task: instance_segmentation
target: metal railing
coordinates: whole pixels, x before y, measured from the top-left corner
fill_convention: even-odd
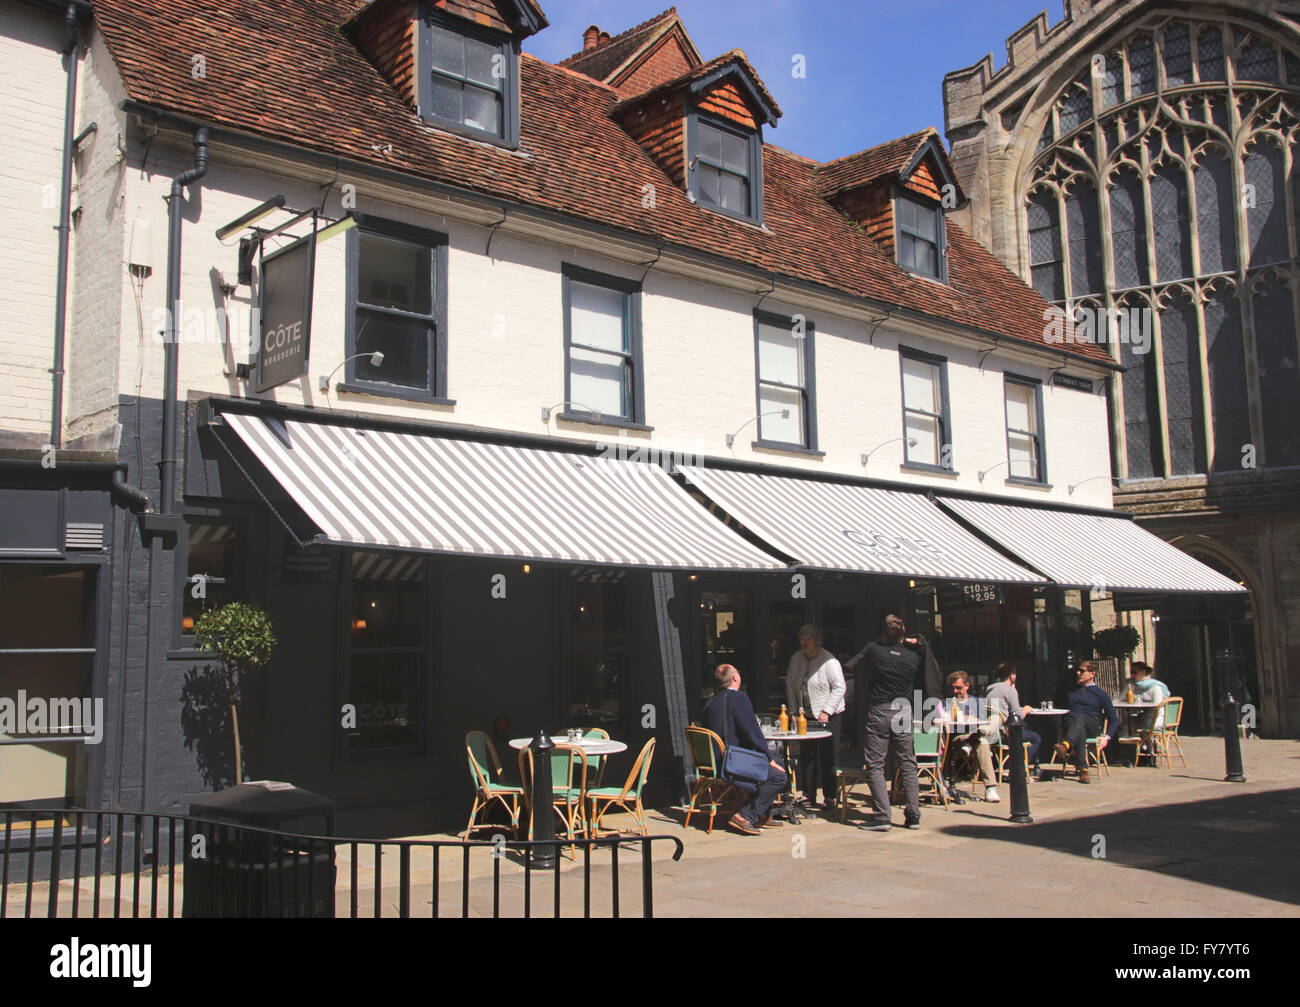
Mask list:
[[[178,815],[90,810],[0,809],[0,918],[348,917],[479,916],[627,916],[628,891],[640,886],[639,916],[653,916],[653,854],[667,844],[674,862],[682,857],[682,841],[672,836],[610,836],[598,838],[513,841],[499,835],[492,841],[401,839],[387,840],[305,835]],[[537,861],[560,863],[547,870]]]

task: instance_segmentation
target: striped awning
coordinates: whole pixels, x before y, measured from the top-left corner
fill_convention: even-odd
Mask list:
[[[1141,591],[1213,593],[1241,593],[1245,588],[1142,528],[1126,516],[1109,516],[957,498],[939,497],[942,506],[1062,586],[1086,588],[1096,591]]]
[[[779,570],[785,565],[731,531],[697,505],[660,466],[578,454],[325,423],[224,413],[223,420],[321,531],[317,540],[333,544],[587,564],[677,569]]]
[[[764,542],[805,568],[982,582],[1039,583],[1047,582],[989,547],[919,493],[746,472],[683,466],[678,470],[711,501]]]

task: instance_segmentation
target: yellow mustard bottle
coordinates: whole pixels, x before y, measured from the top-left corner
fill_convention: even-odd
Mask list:
[[[800,706],[797,723],[797,732],[799,735],[803,735],[807,733],[808,723],[803,707]]]
[[[789,728],[789,716],[787,712],[786,706],[782,704],[779,720],[779,728],[782,733],[788,732]]]

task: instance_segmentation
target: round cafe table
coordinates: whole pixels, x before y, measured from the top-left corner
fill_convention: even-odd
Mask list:
[[[581,738],[574,744],[581,749],[588,755],[609,755],[621,753],[627,750],[627,744],[616,740],[597,737]],[[533,737],[511,739],[508,745],[517,750],[521,750],[532,745]],[[567,738],[561,735],[549,735],[553,743],[557,745],[566,745],[570,744]]]
[[[789,771],[790,759],[790,745],[805,741],[814,741],[831,737],[831,731],[810,727],[805,734],[800,734],[796,731],[782,731],[764,728],[763,733],[766,740],[780,742],[783,747],[784,762],[786,767],[786,783],[780,799],[771,812],[773,819],[780,819],[792,824],[799,824],[801,820],[793,799],[792,784],[792,777]]]
[[[1127,746],[1137,746],[1142,741],[1135,727],[1143,712],[1158,709],[1160,704],[1137,702],[1132,703],[1116,701],[1113,704],[1123,719],[1123,727],[1121,735],[1116,741]],[[1136,765],[1139,751],[1134,747],[1132,757],[1132,765]]]

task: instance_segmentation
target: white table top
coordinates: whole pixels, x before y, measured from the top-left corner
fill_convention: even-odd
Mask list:
[[[1151,709],[1156,708],[1160,704],[1147,702],[1136,702],[1132,703],[1115,701],[1113,705],[1118,709],[1136,710],[1137,709]]]
[[[575,744],[588,755],[609,755],[621,753],[627,750],[627,744],[616,740],[596,737],[582,738]],[[519,751],[532,745],[533,738],[516,738],[509,741],[510,746]],[[569,745],[566,737],[562,735],[550,735],[551,741],[557,745]]]
[[[1030,711],[1030,716],[1040,715],[1047,716],[1062,716],[1068,713],[1067,709],[1058,708],[1050,709],[1035,708]]]
[[[783,732],[764,729],[764,737],[768,740],[787,742],[794,742],[810,740],[817,740],[831,737],[830,730],[814,729],[810,727],[805,734],[799,734],[795,731],[789,731]]]

